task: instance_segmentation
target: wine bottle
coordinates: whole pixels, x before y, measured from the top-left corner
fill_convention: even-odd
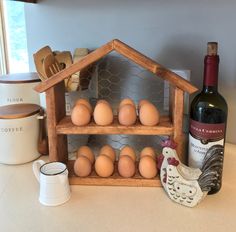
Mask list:
[[[227,117],[227,104],[224,98],[219,94],[218,89],[218,77],[219,61],[219,57],[217,53],[217,42],[209,42],[207,48],[207,54],[204,60],[204,81],[202,90],[193,100],[190,107],[190,114],[189,137],[189,158],[188,162],[190,167],[201,168],[204,161],[204,158],[209,148],[215,145],[222,145],[224,148]],[[211,194],[215,193],[220,190],[221,186],[221,180],[222,176],[219,176],[219,183],[208,193]]]

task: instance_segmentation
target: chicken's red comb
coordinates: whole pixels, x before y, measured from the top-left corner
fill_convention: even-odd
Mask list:
[[[161,142],[161,146],[164,147],[169,147],[173,149],[175,149],[177,146],[177,142],[176,144],[173,140],[169,139],[166,139],[168,140],[164,140]]]

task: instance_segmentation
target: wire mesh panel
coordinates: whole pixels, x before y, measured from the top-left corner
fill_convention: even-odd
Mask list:
[[[164,81],[153,74],[132,62],[122,56],[115,54],[111,54],[100,61],[98,65],[98,97],[109,101],[112,106],[115,114],[121,100],[125,98],[132,98],[137,105],[140,99],[147,99],[157,106],[159,110],[163,111],[164,84]]]
[[[132,98],[136,105],[142,99],[146,99],[152,102],[158,109],[162,115],[169,115],[169,84],[165,81],[122,56],[118,54],[111,53],[111,54],[102,59],[95,65],[95,69],[91,74],[92,76],[87,75],[89,85],[88,88],[90,101],[94,108],[98,99],[105,99],[111,104],[114,114],[116,114],[121,100],[125,98]],[[73,151],[77,150],[77,145],[87,145],[93,148],[95,152],[105,144],[109,144],[118,151],[125,145],[130,145],[139,153],[144,147],[149,146],[154,147],[158,153],[161,149],[160,144],[164,136],[142,135],[89,135],[91,136],[83,135],[74,135],[69,137],[69,142]],[[188,80],[190,79],[190,70],[172,70]],[[188,94],[185,97],[185,114],[187,113],[188,103]],[[74,158],[74,153],[71,153],[69,158]]]
[[[98,98],[107,100],[112,106],[114,114],[117,114],[117,110],[119,106],[120,101],[125,98],[131,98],[135,102],[136,106],[141,99],[146,99],[152,102],[157,107],[161,114],[168,114],[168,112],[164,111],[164,81],[160,78],[125,58],[117,54],[110,54],[104,58],[97,64],[98,68]],[[89,146],[96,147],[100,147],[106,144],[109,144],[119,151],[123,146],[128,145],[132,146],[136,151],[140,151],[144,146],[151,146],[160,151],[160,137],[158,136],[125,135],[92,135],[89,139]],[[97,99],[93,99],[93,105],[95,105]]]

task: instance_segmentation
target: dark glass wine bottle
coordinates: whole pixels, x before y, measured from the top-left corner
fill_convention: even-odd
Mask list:
[[[205,156],[209,148],[215,145],[221,145],[224,147],[227,116],[227,104],[224,98],[219,94],[218,89],[218,80],[219,58],[217,54],[217,42],[208,42],[207,54],[204,60],[204,81],[202,90],[193,100],[190,107],[189,146],[189,166],[199,168],[201,169],[204,161]],[[222,171],[219,177],[219,183],[208,193],[211,194],[218,192],[221,186]]]

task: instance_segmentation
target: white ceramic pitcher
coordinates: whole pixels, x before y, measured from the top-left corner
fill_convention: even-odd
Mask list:
[[[69,183],[68,178],[68,172],[67,168],[65,164],[60,162],[52,162],[46,163],[42,160],[38,160],[33,163],[33,171],[36,177],[39,182],[40,186],[39,200],[43,205],[50,206],[56,206],[64,203],[69,200],[69,199],[71,195]]]

